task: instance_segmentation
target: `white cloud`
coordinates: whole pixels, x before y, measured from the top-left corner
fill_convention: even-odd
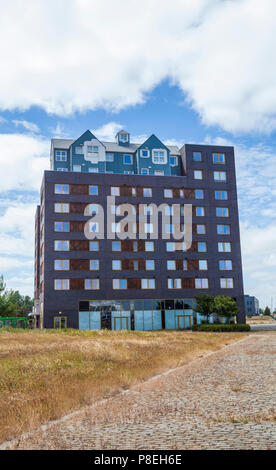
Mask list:
[[[115,122],[110,122],[96,129],[90,131],[100,140],[114,141],[115,137],[115,136],[119,131],[123,129],[124,126],[119,123]]]
[[[180,86],[188,100],[207,125],[217,124],[228,130],[237,132],[254,130],[268,132],[276,128],[276,65],[273,59],[276,43],[275,29],[276,25],[275,0],[246,0],[240,1],[208,0],[176,0],[170,3],[164,0],[121,1],[120,7],[112,0],[99,1],[79,0],[47,0],[28,0],[28,9],[21,0],[0,1],[1,10],[0,27],[0,45],[2,69],[0,83],[0,108],[4,110],[18,108],[23,110],[35,105],[43,107],[47,112],[63,115],[100,107],[115,111],[144,101],[148,93],[165,78]]]
[[[54,138],[66,138],[67,134],[64,131],[64,127],[60,124],[62,123],[58,122],[55,128],[51,127],[49,129],[51,133]]]
[[[3,118],[5,117],[0,116],[0,124],[8,122],[7,121],[7,119]]]
[[[34,123],[24,120],[14,120],[12,121],[15,126],[18,127],[22,126],[23,127],[27,130],[34,133],[38,133],[40,132],[40,128]]]
[[[0,192],[8,191],[13,189],[26,191],[37,190],[40,188],[42,179],[43,171],[49,168],[49,161],[50,145],[49,141],[41,138],[22,134],[0,134],[0,145],[1,149],[0,156],[0,167],[2,176],[0,180]]]

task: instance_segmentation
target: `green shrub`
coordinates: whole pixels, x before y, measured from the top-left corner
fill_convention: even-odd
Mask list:
[[[192,329],[194,330],[192,331],[201,331],[208,332],[206,331],[217,332],[229,332],[250,331],[250,325],[244,324],[240,324],[236,323],[234,324],[202,324],[194,325]]]

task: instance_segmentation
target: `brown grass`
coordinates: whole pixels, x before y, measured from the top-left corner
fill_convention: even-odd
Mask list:
[[[248,317],[247,316],[246,323],[251,324],[271,324],[275,323],[275,320],[270,316],[255,316],[250,318]]]
[[[15,330],[0,332],[0,389],[1,393],[0,416],[0,442],[10,439],[51,420],[57,419],[65,414],[125,389],[167,369],[183,365],[196,358],[246,336],[244,333],[203,333],[171,331],[153,332],[117,332],[107,331],[87,332],[74,330],[62,331],[34,331]]]

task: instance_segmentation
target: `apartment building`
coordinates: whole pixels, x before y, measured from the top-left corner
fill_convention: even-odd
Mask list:
[[[101,142],[89,130],[76,140],[53,139],[51,146],[51,171],[45,171],[41,189],[41,202],[36,214],[36,266],[35,286],[36,314],[40,316],[40,325],[45,328],[114,329],[142,330],[188,328],[199,319],[196,310],[196,296],[205,293],[212,295],[229,295],[235,299],[240,309],[239,322],[245,322],[239,225],[234,156],[234,147],[185,144],[182,148],[166,145],[153,135],[142,144],[131,143],[129,133],[122,131],[117,134],[115,142]],[[152,217],[156,207],[162,207],[166,216],[171,216],[179,209],[181,230],[186,222],[186,206],[192,213],[191,242],[176,240],[176,228],[171,219],[164,221],[162,210],[157,217],[158,236],[154,239]],[[133,224],[122,227],[125,213],[124,204],[132,206]],[[104,224],[95,221],[99,214],[104,214]],[[130,235],[123,239],[121,232],[127,230]],[[109,210],[106,203],[113,196]]]
[[[244,305],[245,315],[250,315],[254,316],[259,315],[259,301],[256,297],[247,295],[244,296],[244,300],[245,306]]]

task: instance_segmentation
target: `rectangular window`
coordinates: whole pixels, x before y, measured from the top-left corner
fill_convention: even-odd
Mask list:
[[[98,271],[99,269],[100,264],[99,260],[95,259],[91,259],[93,260],[90,260],[90,270],[93,271]]]
[[[132,155],[125,154],[124,156],[123,154],[123,158],[124,164],[132,165],[133,161],[132,160]]]
[[[173,193],[172,189],[164,189],[164,197],[167,198],[171,198],[173,197]]]
[[[208,261],[206,260],[199,260],[199,270],[208,270]]]
[[[75,154],[83,154],[83,147],[81,146],[76,146],[75,149]]]
[[[196,216],[205,216],[205,208],[203,207],[196,207]]]
[[[164,171],[162,170],[155,170],[154,173],[155,176],[164,176]]]
[[[216,207],[216,216],[219,217],[229,217],[229,209],[225,207]]]
[[[201,170],[194,170],[194,179],[198,180],[202,180],[203,178],[203,171]]]
[[[165,151],[153,151],[153,162],[156,163],[160,164],[165,163]]]
[[[149,150],[142,149],[140,152],[140,156],[144,158],[148,158],[150,155],[150,154]]]
[[[145,168],[141,168],[141,175],[149,175],[149,169]]]
[[[219,269],[222,270],[232,270],[232,260],[219,260]]]
[[[133,198],[134,197],[136,196],[136,188],[132,187],[131,190]]]
[[[229,235],[230,233],[230,225],[217,225],[217,234],[222,235]]]
[[[231,252],[231,242],[218,242],[218,252]]]
[[[181,283],[181,279],[179,278],[174,279],[170,278],[169,280],[168,278],[168,289],[181,289],[182,287]]]
[[[113,279],[113,289],[127,289],[127,279]]]
[[[148,252],[154,252],[154,242],[152,241],[145,241],[145,251]]]
[[[153,224],[151,223],[144,223],[144,233],[149,234],[153,233]]]
[[[81,165],[73,165],[73,172],[81,172]]]
[[[121,241],[112,241],[112,251],[121,251]]]
[[[146,270],[154,270],[155,268],[155,261],[153,260],[146,260],[145,266]]]
[[[99,251],[99,241],[90,241],[89,244],[89,251],[94,252]]]
[[[124,171],[124,174],[132,175],[135,173],[132,171]]]
[[[97,196],[98,194],[98,186],[96,185],[89,185],[89,195],[93,195]]]
[[[220,287],[226,289],[233,288],[234,286],[233,278],[221,278],[220,281]]]
[[[69,251],[69,240],[55,240],[54,243],[54,247],[55,251]]]
[[[69,184],[55,184],[55,189],[54,193],[57,194],[69,194]]]
[[[227,200],[228,198],[228,192],[226,191],[217,191],[219,190],[215,191],[215,199],[218,200]]]
[[[91,173],[99,173],[99,169],[96,167],[89,167],[88,171]]]
[[[113,162],[114,160],[114,154],[110,153],[106,153],[106,162]]]
[[[65,271],[69,270],[69,260],[55,260],[54,265],[54,269],[58,271]]]
[[[120,187],[111,187],[111,195],[116,196],[120,196]]]
[[[201,225],[197,224],[196,229],[197,227],[197,234],[206,234],[206,226],[205,224]]]
[[[57,171],[66,172],[69,170],[66,168],[57,168]]]
[[[198,252],[207,252],[207,243],[205,242],[198,242],[197,244],[198,248]]]
[[[55,279],[54,282],[54,286],[55,290],[69,290],[69,279]]]
[[[87,214],[94,215],[98,214],[99,206],[98,204],[89,204],[86,208]]]
[[[120,222],[113,222],[111,226],[111,232],[114,233],[120,233],[121,231],[121,226]]]
[[[167,260],[167,270],[176,270],[176,261],[174,260]]]
[[[54,224],[54,231],[57,232],[69,232],[69,222],[62,222],[64,221],[59,222],[55,221]]]
[[[169,252],[181,251],[185,252],[186,250],[186,246],[185,242],[167,242],[166,245],[166,251]]]
[[[153,207],[149,206],[144,206],[144,215],[152,215],[153,213]]]
[[[213,163],[216,164],[225,164],[225,154],[223,153],[213,153],[212,155],[213,159]]]
[[[155,279],[141,279],[141,288],[144,289],[155,289]]]
[[[55,203],[55,213],[69,213],[69,203]]]
[[[195,199],[204,199],[204,191],[200,189],[195,189]]]
[[[100,280],[98,279],[85,279],[85,290],[99,290],[100,286]]]
[[[146,197],[152,197],[152,188],[143,188],[143,196]]]
[[[170,165],[173,166],[177,166],[178,162],[177,160],[178,160],[176,156],[171,156],[170,159]]]
[[[195,288],[198,289],[208,289],[209,285],[208,282],[208,278],[196,278],[195,281]]]
[[[122,268],[122,261],[120,260],[112,260],[112,270],[116,271],[120,271]]]
[[[193,152],[193,161],[202,161],[202,153],[200,152]]]
[[[214,171],[214,181],[222,182],[226,182],[226,172],[224,171]]]
[[[56,161],[60,161],[64,162],[67,161],[67,152],[65,151],[56,151],[55,153],[56,157]]]

